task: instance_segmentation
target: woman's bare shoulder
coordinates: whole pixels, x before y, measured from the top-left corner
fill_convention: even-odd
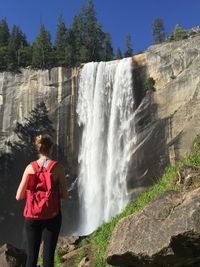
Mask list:
[[[31,163],[27,165],[25,169],[25,172],[28,173],[33,173],[34,171],[32,166]]]

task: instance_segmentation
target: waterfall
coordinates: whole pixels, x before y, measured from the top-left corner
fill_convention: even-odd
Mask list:
[[[85,235],[90,233],[96,229],[99,225],[108,220],[124,209],[128,202],[127,181],[126,182],[131,156],[131,149],[136,142],[136,137],[134,123],[134,103],[132,73],[132,58],[127,58],[119,61],[103,62],[97,63],[93,62],[85,64],[80,75],[79,91],[77,107],[78,121],[83,130],[81,144],[79,154],[79,162],[80,168],[78,181],[80,205],[80,219],[79,234]]]

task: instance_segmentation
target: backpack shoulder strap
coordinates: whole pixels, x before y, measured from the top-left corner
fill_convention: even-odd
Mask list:
[[[51,172],[52,169],[58,162],[54,160],[51,160],[46,168],[47,172]]]
[[[40,167],[38,165],[37,161],[33,161],[32,163],[31,161],[31,164],[35,173],[38,173],[40,171]]]
[[[57,161],[51,160],[48,165],[49,166],[45,167],[46,171],[46,175],[47,173],[50,174],[50,173],[52,169],[57,163]],[[49,192],[51,190],[52,186],[52,182],[49,175],[48,174],[46,177],[46,184]]]

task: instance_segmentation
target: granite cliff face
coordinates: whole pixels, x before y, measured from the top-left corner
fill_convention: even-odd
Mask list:
[[[160,118],[166,118],[168,127],[167,134],[168,134],[167,143],[169,147],[170,160],[174,160],[178,159],[191,149],[191,145],[194,139],[200,132],[198,120],[200,116],[200,77],[199,73],[200,67],[200,50],[199,45],[200,41],[200,37],[198,36],[194,38],[184,41],[175,42],[160,46],[150,48],[147,55],[148,69],[150,75],[155,78],[157,85],[157,91],[154,97],[154,101],[158,104],[157,115]]]
[[[40,102],[44,101],[49,111],[49,115],[55,129],[55,140],[57,144],[61,145],[64,154],[70,161],[71,165],[75,164],[75,160],[77,157],[77,142],[76,115],[77,84],[78,84],[78,69],[70,69],[58,68],[54,68],[50,70],[40,70],[22,69],[20,73],[13,74],[8,72],[0,73],[0,148],[5,150],[4,141],[13,136],[13,129],[15,128],[16,122],[23,122],[23,119],[29,116],[29,112]]]
[[[4,141],[16,139],[13,131],[17,122],[23,122],[24,118],[29,117],[29,112],[36,107],[36,105],[44,101],[49,112],[49,116],[53,124],[55,131],[54,141],[58,144],[62,152],[58,156],[58,160],[60,155],[68,162],[67,171],[71,171],[72,174],[76,175],[77,169],[78,139],[79,141],[76,120],[76,106],[78,77],[79,69],[65,69],[60,67],[49,70],[40,70],[22,69],[20,73],[15,74],[6,72],[0,74],[0,152],[5,151],[7,149]],[[12,181],[15,180],[10,191],[9,181],[8,177],[3,178],[1,173],[0,179],[4,189],[2,194],[0,194],[0,228],[3,229],[0,239],[0,244],[7,242],[20,246],[22,241],[22,233],[23,223],[22,212],[24,203],[16,203],[15,194],[20,178],[18,175],[11,177]],[[77,209],[77,199],[74,201],[69,201],[64,218],[66,225],[74,226],[77,214],[68,216],[68,210],[72,210],[71,205]],[[13,219],[18,223],[13,227]],[[68,227],[69,232],[72,228]],[[71,221],[69,223],[69,216]]]
[[[129,193],[133,193],[143,188],[159,176],[165,166],[170,163],[173,164],[185,156],[191,150],[194,140],[200,133],[200,126],[198,122],[200,111],[200,77],[199,73],[200,67],[200,35],[191,39],[151,46],[144,54],[137,55],[132,58],[135,66],[134,75],[134,81],[136,84],[136,93],[138,101],[138,106],[136,110],[135,119],[138,143],[136,147],[134,148],[136,152],[133,157],[132,161],[133,163],[130,169],[129,187],[133,189]],[[151,76],[155,81],[155,92],[148,92],[144,98],[141,97],[141,92],[144,80]]]
[[[200,67],[200,36],[194,37],[196,38],[169,43],[150,47],[147,52],[147,67],[149,75],[156,80],[156,91],[153,98],[157,106],[157,118],[167,120],[166,126],[167,144],[169,152],[170,162],[175,161],[187,153],[191,149],[191,145],[195,138],[200,132],[200,127],[198,121],[200,113],[200,77],[199,73]]]

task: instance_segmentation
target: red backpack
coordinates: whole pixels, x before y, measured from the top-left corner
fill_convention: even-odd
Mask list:
[[[24,211],[24,215],[26,218],[42,220],[50,219],[59,213],[60,207],[59,185],[58,184],[53,187],[51,170],[58,162],[51,160],[46,169],[44,166],[40,167],[36,161],[32,162],[31,164],[34,170],[34,174],[28,174],[28,182],[26,192],[26,203]]]

